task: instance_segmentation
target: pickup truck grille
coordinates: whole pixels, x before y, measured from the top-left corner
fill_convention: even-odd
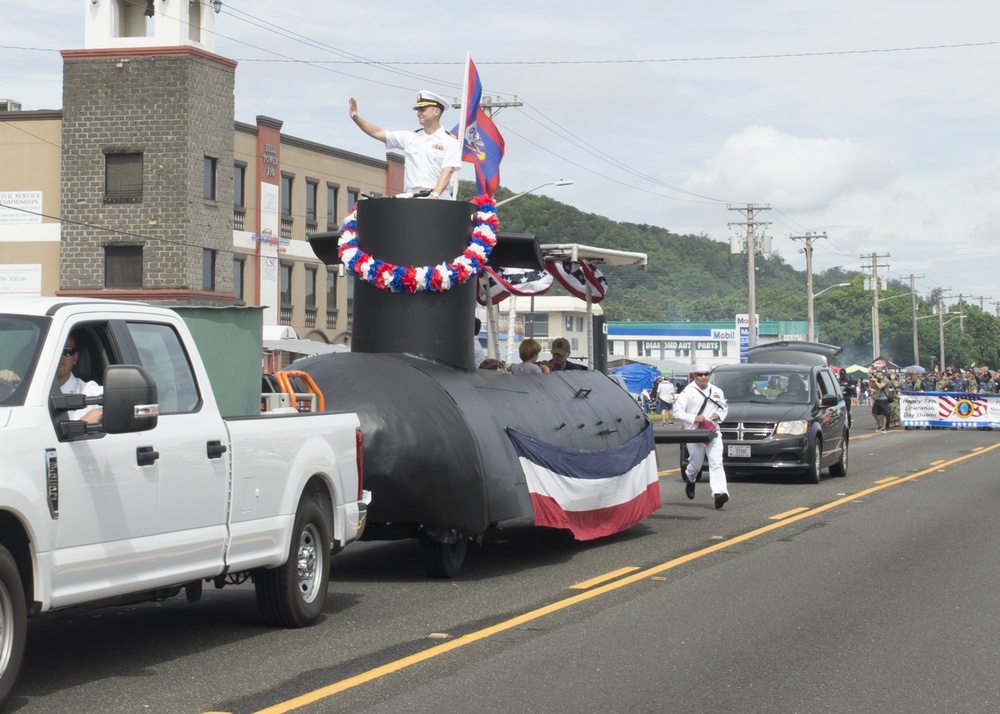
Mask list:
[[[766,439],[772,435],[775,429],[776,424],[772,422],[730,422],[728,421],[721,424],[721,432],[724,439],[742,441],[756,441]]]

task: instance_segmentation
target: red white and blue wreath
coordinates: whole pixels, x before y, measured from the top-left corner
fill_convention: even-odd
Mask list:
[[[338,247],[338,256],[354,275],[378,288],[396,293],[425,291],[442,292],[467,281],[481,272],[495,244],[499,221],[493,200],[481,194],[471,201],[477,208],[469,244],[462,254],[450,262],[420,267],[400,266],[376,259],[359,248],[356,231],[356,203],[342,226]]]

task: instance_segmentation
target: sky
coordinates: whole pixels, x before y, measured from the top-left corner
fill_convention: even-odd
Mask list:
[[[914,282],[920,296],[940,287],[951,304],[961,296],[1000,314],[1000,140],[1000,4],[995,0],[843,0],[830,4],[797,0],[635,1],[628,3],[505,0],[494,4],[444,3],[227,0],[216,20],[216,53],[237,60],[235,119],[252,124],[258,114],[283,120],[283,133],[369,156],[384,157],[384,147],[361,132],[347,117],[348,98],[357,97],[361,115],[388,129],[417,128],[412,102],[421,88],[460,100],[464,58],[471,51],[488,97],[522,105],[500,109],[494,118],[507,143],[500,182],[516,193],[562,179],[574,184],[536,191],[590,213],[728,242],[746,204],[770,205],[756,216],[785,262],[803,271],[806,259],[790,236],[827,234],[814,242],[813,272],[837,266],[860,271],[877,254],[880,277]],[[0,97],[21,101],[25,110],[61,108],[62,61],[58,51],[83,47],[83,16],[88,0],[58,0],[41,13],[37,0],[4,0],[4,31],[0,37]],[[458,112],[450,109],[442,123],[457,124]],[[474,178],[468,166],[460,177]]]

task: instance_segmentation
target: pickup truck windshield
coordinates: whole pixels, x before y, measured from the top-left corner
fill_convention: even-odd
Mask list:
[[[49,325],[49,318],[5,315],[0,317],[0,406],[19,406],[23,404],[25,394]]]

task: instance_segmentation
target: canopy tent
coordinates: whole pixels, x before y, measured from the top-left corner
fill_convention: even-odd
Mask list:
[[[349,352],[350,348],[346,345],[332,344],[303,339],[263,339],[263,347],[265,348],[284,351],[299,354],[309,355],[326,354],[338,352]]]
[[[867,365],[869,368],[899,370],[900,366],[897,364],[880,355]]]
[[[638,363],[631,363],[613,369],[612,372],[622,377],[630,393],[639,394],[644,390],[651,389],[656,378],[660,375],[660,371],[651,367]]]
[[[927,369],[915,364],[902,368],[902,371],[906,372],[910,372],[927,373]]]
[[[678,375],[684,375],[685,377],[691,373],[693,369],[693,364],[669,360],[662,360],[647,358],[624,358],[620,356],[609,355],[609,365],[613,362],[620,362],[619,366],[625,364],[636,363],[657,369],[662,374],[673,376]]]
[[[854,364],[844,369],[850,374],[859,373],[867,373],[868,369],[867,367],[858,364]]]

